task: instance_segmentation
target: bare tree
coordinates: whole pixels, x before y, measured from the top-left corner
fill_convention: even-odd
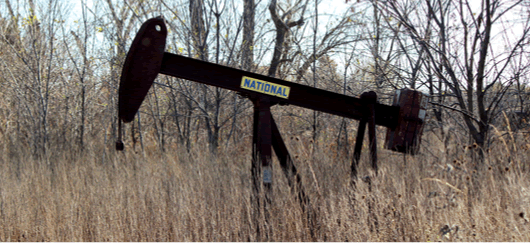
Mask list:
[[[407,11],[403,3],[394,1],[379,1],[378,5],[389,16],[396,18],[405,29],[405,34],[420,45],[425,53],[425,60],[435,72],[436,75],[451,92],[454,96],[459,107],[459,111],[473,141],[482,148],[486,144],[491,123],[498,114],[498,108],[508,88],[515,82],[514,73],[510,73],[509,67],[523,52],[530,29],[528,9],[523,5],[523,1],[511,1],[507,2],[492,0],[485,0],[478,2],[461,0],[457,1],[427,0],[418,3],[417,11],[411,12]],[[427,30],[421,26],[432,21],[432,35],[427,38],[422,31]],[[509,33],[508,24],[516,24],[519,29],[519,33]],[[496,84],[503,84],[501,89],[492,89]],[[517,65],[526,65],[520,61]]]
[[[285,42],[288,37],[290,33],[290,28],[301,25],[305,22],[303,17],[307,3],[307,2],[303,4],[301,0],[290,6],[288,6],[288,9],[283,11],[283,13],[281,16],[279,13],[276,0],[271,0],[269,7],[269,11],[274,24],[276,28],[276,35],[274,47],[273,54],[268,71],[268,76],[275,77],[277,70],[281,63],[287,61],[281,57],[285,54],[285,48],[289,46],[288,43],[286,46]],[[292,20],[293,16],[297,11],[301,11],[300,16],[298,20]]]
[[[74,39],[78,51],[75,54],[68,42],[72,39],[63,38],[63,43],[70,59],[73,64],[73,68],[79,80],[80,107],[80,118],[78,136],[78,142],[81,149],[83,149],[85,142],[85,128],[87,113],[87,80],[91,70],[88,49],[90,44],[89,40],[92,36],[89,30],[89,19],[87,7],[85,1],[81,1],[81,30],[77,33],[72,30],[70,32]],[[65,96],[65,100],[66,110],[68,110],[69,96]],[[63,35],[66,35],[65,30],[63,25]]]
[[[34,155],[45,155],[50,140],[49,133],[50,122],[55,122],[50,116],[50,104],[54,103],[51,99],[56,83],[60,81],[59,68],[63,63],[61,59],[57,58],[59,51],[57,47],[58,30],[57,26],[64,20],[64,8],[59,1],[50,0],[36,4],[33,0],[29,0],[23,5],[18,6],[19,13],[13,10],[11,2],[7,0],[6,4],[12,19],[16,20],[12,28],[18,28],[19,32],[12,32],[15,36],[4,36],[7,46],[6,50],[10,55],[9,59],[2,57],[2,63],[11,77],[10,91],[17,94],[14,98],[18,99],[14,105],[17,112],[18,120],[26,135],[21,137],[28,138]],[[17,21],[22,18],[20,22]]]
[[[242,61],[241,66],[243,70],[250,70],[253,60],[254,36],[254,30],[255,26],[254,22],[255,12],[255,4],[254,0],[244,0],[243,25],[243,29],[242,52]]]
[[[114,2],[111,0],[101,0],[94,3],[99,5],[101,9],[92,9],[91,12],[96,19],[96,31],[104,34],[105,42],[102,43],[107,50],[105,57],[108,70],[108,75],[104,77],[104,82],[102,88],[107,96],[107,103],[111,105],[105,107],[105,114],[108,114],[107,122],[112,124],[110,133],[113,138],[107,141],[114,141],[117,134],[117,123],[118,119],[116,110],[118,99],[117,94],[118,84],[122,66],[126,56],[128,45],[135,34],[133,30],[137,24],[142,21],[136,13],[139,9],[138,5],[142,5],[142,1],[134,1]],[[98,11],[102,11],[107,14],[100,14]]]
[[[249,33],[242,35],[244,19],[249,17],[237,16],[237,7],[230,1],[201,1],[190,2],[186,10],[180,9],[176,6],[171,7],[164,1],[164,5],[178,23],[168,23],[170,30],[179,35],[174,39],[178,42],[170,47],[182,54],[186,54],[192,57],[228,66],[247,65],[249,69],[252,65],[248,52],[253,47],[251,44],[253,36]],[[190,126],[190,122],[201,121],[195,124],[195,134],[199,134],[199,130],[205,129],[208,136],[208,142],[211,152],[216,153],[221,141],[221,130],[231,124],[228,137],[232,136],[233,132],[236,128],[237,115],[242,113],[246,109],[245,100],[238,98],[236,94],[230,91],[201,84],[176,79],[166,85],[175,91],[173,98],[173,107],[176,108],[178,96],[181,96],[181,100],[186,104],[181,111],[174,113],[181,139],[189,139],[189,132],[185,132]],[[242,55],[240,50],[235,43],[242,43],[241,38],[251,38],[245,40],[248,46],[246,55]],[[248,65],[244,61],[238,62],[237,57],[247,58]],[[187,48],[177,46],[184,44]],[[178,14],[182,12],[189,14],[186,15]],[[245,44],[240,44],[243,49]]]

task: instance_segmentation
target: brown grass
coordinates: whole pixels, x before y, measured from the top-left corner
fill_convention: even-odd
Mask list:
[[[315,224],[309,223],[295,197],[290,191],[278,163],[274,160],[274,188],[269,223],[265,226],[272,231],[269,239],[257,238],[256,225],[252,218],[250,163],[250,150],[246,143],[230,151],[222,149],[219,156],[211,157],[198,145],[189,153],[177,150],[164,153],[151,149],[147,153],[135,152],[130,147],[125,153],[116,153],[112,148],[95,143],[81,153],[57,153],[38,160],[26,155],[3,152],[0,163],[0,241],[249,241],[260,240],[283,241],[530,241],[530,181],[528,177],[528,141],[523,138],[516,140],[507,136],[490,150],[481,166],[475,166],[468,155],[473,146],[466,147],[454,144],[447,148],[430,133],[424,135],[424,145],[421,155],[412,157],[380,149],[380,170],[377,176],[369,169],[367,151],[363,155],[360,176],[371,176],[372,186],[359,180],[356,192],[349,184],[349,170],[350,158],[339,156],[323,142],[313,148],[307,140],[286,139],[292,152],[315,211]]]

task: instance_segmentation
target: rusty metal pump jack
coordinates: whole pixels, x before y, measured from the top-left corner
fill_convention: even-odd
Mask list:
[[[298,189],[300,202],[308,201],[302,188],[300,178],[270,110],[271,106],[289,104],[350,118],[360,120],[352,164],[352,176],[356,177],[366,125],[368,125],[372,167],[377,171],[377,153],[375,125],[388,127],[385,147],[395,151],[414,154],[418,152],[425,115],[426,98],[421,92],[405,89],[397,91],[392,106],[377,103],[377,94],[372,91],[363,93],[360,98],[353,97],[340,94],[249,72],[164,52],[167,34],[167,28],[162,18],[154,18],[146,21],[141,27],[133,41],[128,53],[123,67],[119,90],[119,139],[116,145],[117,150],[125,149],[121,140],[121,121],[131,123],[150,87],[159,73],[227,89],[238,92],[252,101],[254,105],[253,146],[253,168],[254,188],[259,188],[260,178],[266,188],[270,188],[272,181],[271,156],[273,148],[278,158],[282,169],[288,178],[289,185]]]

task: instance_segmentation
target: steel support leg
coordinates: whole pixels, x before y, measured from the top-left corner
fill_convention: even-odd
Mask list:
[[[253,143],[252,164],[253,194],[254,193],[253,203],[255,203],[254,214],[255,223],[257,228],[258,241],[263,241],[268,239],[270,234],[270,230],[267,230],[269,222],[269,214],[268,209],[272,198],[272,167],[271,158],[272,150],[271,121],[270,102],[267,97],[262,96],[255,99],[253,99],[254,105]],[[264,223],[260,215],[263,208],[265,222]],[[263,236],[260,227],[264,226],[265,233]]]
[[[357,169],[361,154],[364,136],[366,127],[367,120],[366,118],[362,118],[359,123],[356,140],[352,163],[351,168],[351,175],[354,182],[357,178],[358,171]]]
[[[272,140],[272,146],[278,158],[279,162],[286,177],[287,177],[289,186],[294,189],[298,192],[298,198],[303,207],[307,206],[309,203],[309,198],[307,197],[303,188],[300,175],[299,175],[291,157],[285,144],[282,138],[278,128],[273,118],[271,116]]]
[[[272,145],[284,173],[287,178],[289,186],[297,193],[298,199],[299,202],[303,211],[306,215],[310,229],[311,236],[315,237],[316,220],[315,213],[311,207],[310,200],[305,191],[302,184],[301,177],[298,173],[296,168],[285,144],[282,138],[278,128],[275,122],[273,117],[271,115],[272,135]]]
[[[377,101],[377,95],[375,92],[371,91],[369,92],[368,92],[366,100],[368,101],[366,106],[367,106],[368,133],[370,145],[371,161],[371,165],[377,175],[378,170],[377,157],[377,142],[376,135],[375,112],[375,105]]]

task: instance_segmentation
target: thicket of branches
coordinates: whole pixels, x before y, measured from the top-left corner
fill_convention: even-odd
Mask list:
[[[369,90],[378,91],[381,102],[388,103],[388,97],[398,88],[414,88],[429,94],[431,99],[427,129],[447,139],[454,131],[463,131],[466,141],[485,148],[491,143],[493,125],[509,124],[512,130],[524,128],[529,114],[528,53],[530,22],[529,1],[410,0],[396,1],[376,0],[347,2],[343,11],[332,14],[323,11],[323,5],[333,5],[333,2],[301,0],[275,1],[182,0],[178,1],[120,1],[104,0],[82,1],[76,6],[59,0],[5,0],[0,8],[0,80],[2,101],[0,105],[0,132],[4,147],[12,151],[28,151],[37,156],[59,148],[81,150],[91,141],[100,141],[112,147],[117,135],[117,88],[123,62],[130,43],[142,22],[152,17],[164,16],[169,30],[167,51],[219,64],[243,69],[353,96]],[[179,146],[190,149],[193,144],[206,144],[214,154],[219,148],[240,142],[248,132],[252,103],[233,92],[166,76],[160,74],[133,123],[127,127],[127,137],[138,150],[153,144],[162,151]],[[309,133],[315,142],[324,137],[333,139],[340,149],[347,151],[352,127],[350,121],[320,113],[289,107],[275,112],[292,132]]]

